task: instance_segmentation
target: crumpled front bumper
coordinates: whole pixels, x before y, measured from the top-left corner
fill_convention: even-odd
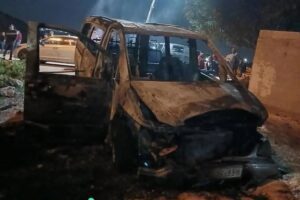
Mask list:
[[[260,141],[252,150],[248,155],[244,156],[238,156],[224,157],[214,160],[206,161],[192,165],[185,165],[178,162],[171,158],[166,158],[165,163],[162,167],[156,168],[152,168],[146,165],[139,167],[138,171],[138,175],[151,176],[155,177],[166,178],[172,176],[177,175],[186,179],[192,178],[201,181],[225,180],[230,179],[250,179],[256,182],[260,182],[265,180],[269,178],[279,177],[281,173],[278,164],[274,162],[271,156],[271,147],[267,139],[263,137]],[[183,154],[187,157],[189,155]]]
[[[229,180],[235,180],[248,178],[256,182],[260,182],[269,178],[278,177],[280,173],[278,166],[272,159],[263,158],[255,157],[257,158],[245,157],[231,157],[229,158],[223,158],[222,160],[218,160],[212,161],[196,166],[192,169],[181,165],[179,165],[174,162],[168,162],[164,167],[158,168],[139,167],[138,171],[138,175],[145,176],[150,176],[160,178],[166,178],[174,176],[180,177],[186,179],[196,179],[200,181]]]

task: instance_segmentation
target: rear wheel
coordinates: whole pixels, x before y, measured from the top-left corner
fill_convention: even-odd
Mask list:
[[[113,162],[118,171],[123,172],[135,172],[137,167],[137,144],[136,140],[132,134],[130,129],[126,126],[124,121],[120,119],[121,120],[115,121],[111,124],[112,142],[112,152]]]
[[[18,54],[18,58],[21,60],[23,60],[27,58],[27,53],[28,53],[26,49],[21,49],[23,50],[20,50]]]

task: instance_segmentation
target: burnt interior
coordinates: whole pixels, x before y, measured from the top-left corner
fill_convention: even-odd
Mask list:
[[[178,162],[192,166],[198,163],[205,161],[213,160],[228,156],[245,156],[250,154],[255,146],[260,141],[261,135],[256,130],[259,118],[252,114],[246,111],[236,109],[234,110],[227,110],[210,112],[187,120],[185,121],[185,125],[189,127],[198,127],[197,131],[184,133],[180,134],[177,139],[179,148],[175,155]]]

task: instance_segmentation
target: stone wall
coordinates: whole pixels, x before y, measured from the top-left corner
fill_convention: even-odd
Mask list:
[[[269,110],[293,117],[293,118],[300,119],[300,32],[268,31],[261,31],[259,37],[257,45],[253,64],[252,75],[249,88],[266,106]]]

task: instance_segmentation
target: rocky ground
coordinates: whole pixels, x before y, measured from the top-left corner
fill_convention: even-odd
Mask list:
[[[300,121],[295,119],[290,118],[286,116],[280,115],[274,112],[270,114],[268,121],[262,129],[262,131],[267,135],[271,142],[274,150],[280,162],[287,166],[291,171],[290,173],[283,177],[283,181],[289,185],[296,199],[300,199]]]
[[[2,59],[2,54],[0,54],[0,111],[0,125],[2,124],[14,116],[19,112],[23,112],[24,87],[23,80],[24,73],[25,67],[25,62],[13,59],[13,61],[5,60]],[[5,58],[8,59],[8,54]]]
[[[10,88],[4,87],[5,88],[0,88],[0,124],[3,124],[9,120],[10,120],[18,114],[23,112],[23,96],[24,96],[22,88],[18,88],[10,86],[8,87]],[[9,97],[2,95],[1,96],[1,91],[4,91],[4,89],[6,90],[10,90],[11,95],[10,93]]]

